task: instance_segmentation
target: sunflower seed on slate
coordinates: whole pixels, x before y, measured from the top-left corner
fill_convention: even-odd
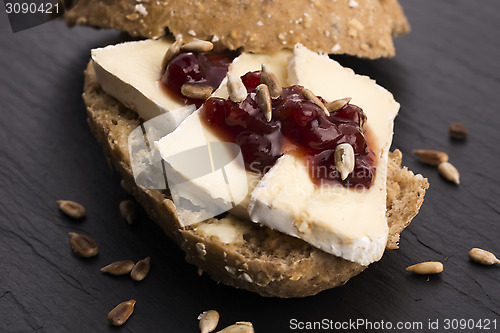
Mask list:
[[[255,333],[252,323],[248,322],[236,322],[236,323],[223,329],[223,330],[216,332],[219,333]]]
[[[413,150],[413,153],[419,157],[421,162],[427,164],[436,166],[443,162],[447,162],[449,158],[447,154],[444,152],[435,150],[431,150],[415,149],[417,150]]]
[[[455,122],[450,125],[449,129],[449,133],[450,137],[455,139],[462,140],[466,138],[468,134],[468,130],[465,124],[464,124],[460,122]]]
[[[136,206],[133,200],[125,200],[121,202],[120,201],[119,207],[121,215],[127,222],[128,224],[132,224],[134,221],[136,217]]]
[[[438,170],[441,175],[446,179],[456,184],[460,184],[460,175],[458,170],[451,163],[447,162],[443,162],[438,165]]]
[[[408,271],[417,274],[422,275],[437,274],[442,272],[443,270],[443,264],[440,262],[423,262],[407,267],[406,270]]]
[[[163,58],[161,64],[161,68],[163,72],[167,67],[171,60],[177,56],[180,53],[181,47],[183,43],[182,38],[179,38],[171,45],[165,54]]]
[[[482,249],[476,248],[474,248],[470,250],[468,254],[471,260],[475,261],[477,263],[484,265],[489,265],[500,264],[500,260],[492,253],[488,251]]]
[[[217,311],[213,310],[209,310],[202,313],[198,316],[200,332],[203,333],[209,333],[213,331],[217,327],[219,320],[219,314]]]
[[[72,232],[68,232],[71,237],[70,242],[71,246],[75,252],[79,255],[83,257],[92,257],[98,254],[99,249],[97,244],[88,236]]]
[[[208,52],[212,50],[214,46],[210,41],[198,40],[194,40],[190,42],[185,44],[181,47],[182,51],[199,53]]]
[[[337,168],[341,175],[342,180],[345,180],[348,176],[354,169],[355,165],[355,156],[353,148],[350,144],[346,143],[338,145],[335,150],[334,155],[335,164]]]
[[[124,324],[133,313],[136,301],[134,300],[129,300],[119,304],[113,309],[108,313],[107,318],[108,322],[115,326],[120,326]]]
[[[150,257],[141,260],[137,262],[130,273],[132,279],[136,281],[142,281],[147,275],[150,269]]]
[[[274,99],[279,98],[282,92],[282,88],[275,74],[270,71],[263,63],[261,66],[262,70],[261,75],[261,83],[266,84],[268,87],[271,98]]]
[[[134,266],[134,262],[130,260],[124,260],[120,261],[114,262],[100,269],[101,272],[106,273],[113,275],[120,275],[129,274]]]
[[[308,89],[307,88],[303,88],[302,93],[303,96],[307,99],[315,104],[322,109],[322,110],[327,118],[330,114],[322,101]]]
[[[79,219],[85,217],[86,211],[84,207],[80,204],[76,202],[68,200],[60,200],[56,201],[61,211],[68,216],[72,218]]]
[[[346,98],[338,99],[329,103],[328,102],[325,106],[329,113],[335,112],[341,109],[347,105],[353,99],[349,97]]]
[[[198,85],[186,83],[182,85],[181,90],[182,95],[189,98],[198,99],[205,99],[209,98],[213,91],[213,87],[209,86]]]

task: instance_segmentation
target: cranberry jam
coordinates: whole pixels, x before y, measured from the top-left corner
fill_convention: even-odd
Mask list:
[[[308,168],[312,180],[318,185],[329,184],[341,184],[346,187],[355,187],[370,188],[375,174],[374,154],[366,142],[364,125],[366,117],[362,109],[354,105],[348,104],[341,109],[326,116],[320,107],[302,96],[302,86],[291,86],[283,89],[280,97],[272,101],[272,119],[268,123],[256,100],[256,88],[260,83],[260,71],[247,73],[241,78],[248,91],[247,99],[240,103],[213,97],[206,101],[201,112],[202,119],[224,140],[238,144],[241,149],[247,170],[262,173],[269,171],[279,157],[286,153],[301,157]],[[351,144],[355,153],[355,168],[346,179],[342,180],[335,166],[334,153],[336,146],[343,143]]]
[[[183,96],[181,92],[182,85],[186,83],[204,86],[211,86],[215,91],[226,75],[230,63],[232,62],[236,55],[232,53],[201,53],[185,52],[178,55],[170,62],[162,76],[161,81],[163,83],[164,89],[183,100],[185,104],[194,104],[199,108],[205,100],[201,99],[194,99]]]

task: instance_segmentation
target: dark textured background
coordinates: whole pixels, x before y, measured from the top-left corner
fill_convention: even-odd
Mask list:
[[[478,246],[500,254],[499,208],[500,126],[500,2],[493,0],[474,1],[466,0],[405,0],[403,4],[413,28],[411,34],[397,40],[397,56],[393,59],[369,61],[341,57],[343,63],[371,76],[394,93],[402,107],[396,122],[393,147],[406,153],[404,161],[411,169],[428,177],[431,185],[420,213],[402,236],[400,250],[388,252],[383,259],[344,286],[309,298],[287,300],[266,298],[217,284],[206,276],[198,277],[196,268],[184,262],[183,255],[141,211],[140,222],[130,227],[119,216],[118,203],[129,196],[119,187],[119,178],[108,167],[99,147],[89,131],[81,97],[83,73],[91,48],[115,41],[119,33],[80,27],[68,30],[62,22],[53,22],[13,35],[2,7],[0,19],[0,331],[5,332],[104,332],[114,330],[106,322],[107,312],[122,300],[137,299],[136,311],[121,332],[197,332],[197,314],[208,309],[217,309],[221,315],[221,327],[239,320],[253,321],[257,332],[287,332],[289,319],[310,320],[331,319],[336,321],[363,318],[373,321],[424,321],[449,318],[495,319],[500,327],[500,267],[483,267],[470,262],[466,254],[471,247]],[[414,148],[432,148],[446,151],[461,173],[462,184],[457,187],[440,179],[435,169],[419,163],[411,153]],[[112,261],[128,258],[135,260],[151,255],[153,269],[143,282],[135,283],[128,278],[115,278],[101,274],[99,268]],[[83,260],[73,255],[69,245],[68,231],[82,232],[92,236],[102,247],[97,258]],[[444,273],[429,279],[408,274],[404,269],[407,265],[426,260],[439,260],[445,263]],[[79,223],[68,219],[59,212],[55,203],[57,199],[72,199],[87,206],[88,217]],[[453,142],[447,135],[448,124],[457,120],[467,123],[471,136],[464,142]]]

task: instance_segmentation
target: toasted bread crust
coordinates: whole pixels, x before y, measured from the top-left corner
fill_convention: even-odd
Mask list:
[[[85,72],[84,100],[87,107],[89,125],[104,151],[109,163],[120,173],[129,189],[153,220],[185,251],[187,261],[199,267],[214,279],[228,285],[256,292],[264,296],[291,297],[300,297],[312,295],[343,284],[366,268],[360,265],[323,252],[300,240],[258,225],[243,221],[237,222],[245,225],[245,231],[241,244],[224,244],[216,237],[209,237],[197,231],[195,227],[181,228],[174,205],[167,191],[147,190],[136,185],[132,173],[128,151],[128,134],[141,123],[136,113],[126,108],[102,90],[96,80],[92,67],[90,63]],[[416,176],[405,168],[401,168],[401,153],[397,151],[390,154],[388,190],[388,221],[390,229],[388,248],[396,248],[400,232],[408,225],[419,209],[428,184],[426,179],[420,176]]]
[[[218,0],[158,1],[103,0],[80,0],[65,16],[68,25],[83,24],[126,31],[133,36],[141,36],[150,38],[163,36],[167,28],[176,36],[181,35],[187,42],[195,38],[213,41],[219,49],[235,50],[241,48],[247,52],[270,53],[301,43],[310,49],[317,52],[347,54],[367,58],[392,57],[395,53],[392,37],[409,31],[409,25],[397,0],[369,0],[357,1],[341,0],[337,1],[325,0],[294,0],[291,4],[289,0],[232,0],[222,1]]]

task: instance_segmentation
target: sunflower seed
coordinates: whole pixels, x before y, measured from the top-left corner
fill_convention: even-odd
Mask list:
[[[227,89],[228,87],[228,93],[231,100],[236,103],[241,102],[245,100],[247,96],[247,90],[240,77],[229,72],[228,72],[227,76],[228,80]]]
[[[474,248],[470,250],[468,254],[471,260],[475,261],[477,263],[484,265],[489,265],[500,264],[500,260],[492,253],[488,251],[477,248]]]
[[[79,219],[85,217],[86,213],[86,211],[84,207],[80,204],[76,202],[67,200],[59,200],[57,201],[56,201],[61,211],[68,216],[75,219]]]
[[[179,38],[171,45],[165,54],[163,58],[161,64],[161,68],[163,72],[167,67],[170,62],[179,54],[183,43],[182,38]]]
[[[194,40],[190,42],[185,44],[181,47],[182,51],[199,53],[208,52],[212,50],[214,46],[212,42],[201,40]]]
[[[441,175],[446,179],[458,185],[460,182],[460,176],[459,172],[451,163],[447,162],[443,162],[438,165],[438,170]]]
[[[279,98],[282,92],[282,88],[275,74],[270,71],[264,64],[262,64],[261,81],[261,83],[266,84],[268,87],[271,98],[274,99]]]
[[[307,99],[315,104],[322,109],[322,110],[327,117],[330,115],[330,114],[325,106],[321,100],[308,89],[307,88],[303,88],[302,93],[303,96]]]
[[[213,331],[217,327],[219,320],[219,314],[217,311],[213,310],[209,310],[202,313],[198,316],[200,332],[203,333],[209,333]]]
[[[104,273],[108,273],[112,275],[120,275],[129,274],[134,266],[134,262],[130,260],[124,260],[120,261],[114,262],[100,269],[100,271]]]
[[[407,267],[406,270],[408,271],[417,274],[422,275],[437,274],[442,272],[443,270],[443,264],[440,262],[423,262]]]
[[[464,123],[459,122],[455,122],[450,125],[449,130],[449,134],[452,138],[460,140],[467,138],[468,130]]]
[[[268,86],[264,84],[261,84],[256,87],[257,101],[258,104],[260,108],[263,112],[268,123],[269,122],[270,122],[272,118],[272,102],[269,91]]]
[[[444,162],[447,162],[449,158],[448,156],[449,155],[444,152],[439,151],[435,150],[429,150],[415,149],[417,150],[413,150],[413,153],[419,157],[421,162],[427,164],[436,166]]]
[[[197,85],[187,83],[182,85],[181,90],[182,95],[189,98],[198,99],[205,99],[209,98],[213,91],[213,89],[211,86]]]
[[[79,255],[83,257],[92,257],[98,254],[99,249],[97,244],[88,236],[72,232],[68,232],[71,237],[70,242],[71,246],[75,252]]]
[[[133,200],[125,200],[121,202],[120,201],[119,207],[121,215],[128,223],[128,224],[132,224],[134,221],[136,217],[136,206]]]
[[[236,322],[236,323],[223,329],[223,330],[216,332],[219,333],[255,333],[252,323],[248,322]]]
[[[137,262],[130,273],[132,279],[136,281],[142,281],[147,275],[150,269],[150,257],[141,260]]]
[[[348,176],[354,169],[355,165],[355,157],[353,148],[349,143],[344,143],[338,145],[335,150],[334,155],[335,164],[337,168],[341,175],[342,180],[345,180]]]
[[[115,326],[120,326],[124,324],[132,314],[134,312],[134,308],[136,301],[134,300],[128,300],[130,301],[126,301],[119,304],[113,309],[108,313],[107,318],[108,322]]]
[[[352,99],[353,98],[348,97],[346,98],[338,99],[329,103],[325,106],[329,113],[335,112],[345,107]]]

